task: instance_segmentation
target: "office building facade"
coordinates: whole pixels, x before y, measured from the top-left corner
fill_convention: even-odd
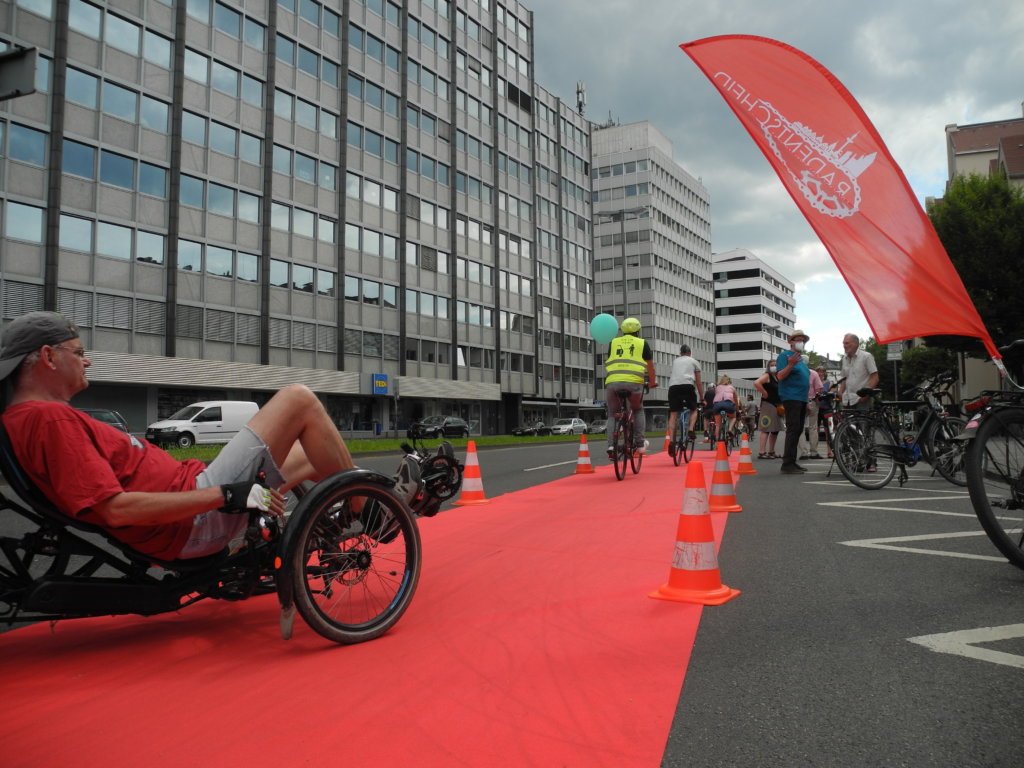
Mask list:
[[[642,321],[642,336],[653,346],[658,385],[645,399],[656,418],[667,408],[667,387],[672,364],[682,344],[688,344],[709,381],[716,374],[715,360],[709,194],[703,184],[674,160],[672,143],[650,123],[638,123],[597,127],[592,131],[595,312],[606,312],[620,320],[632,316]],[[605,393],[599,386],[597,397],[602,399]],[[599,385],[604,370],[599,367]]]
[[[515,2],[429,0],[324,2],[313,0],[14,0],[0,4],[0,45],[39,49],[35,93],[0,103],[0,312],[5,320],[35,309],[57,309],[77,321],[94,366],[81,405],[118,403],[135,430],[186,401],[232,397],[264,400],[279,386],[298,380],[318,392],[342,429],[386,432],[430,413],[459,414],[484,434],[506,429],[528,401],[572,403],[592,396],[594,372],[587,325],[592,310],[589,125],[579,112],[534,82],[532,12]]]
[[[718,367],[721,374],[728,374],[735,382],[739,382],[744,394],[753,393],[750,383],[764,373],[770,361],[775,360],[780,352],[789,348],[788,339],[796,321],[794,293],[795,284],[748,250],[737,249],[714,254],[716,336]]]

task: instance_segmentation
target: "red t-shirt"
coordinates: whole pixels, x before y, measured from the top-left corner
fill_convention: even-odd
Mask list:
[[[174,559],[184,546],[192,526],[190,519],[155,525],[111,527],[103,524],[91,507],[121,492],[169,492],[195,489],[195,479],[206,468],[203,462],[196,460],[178,461],[161,449],[96,420],[64,403],[31,401],[9,407],[2,415],[19,464],[51,502],[67,515],[104,527],[116,539],[143,553],[162,559]]]

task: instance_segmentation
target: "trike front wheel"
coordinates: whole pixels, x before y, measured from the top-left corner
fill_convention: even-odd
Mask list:
[[[291,569],[295,607],[309,626],[323,637],[338,643],[351,644],[374,639],[388,631],[400,618],[410,603],[417,586],[421,563],[421,544],[417,526],[411,512],[385,485],[366,479],[348,483],[323,483],[315,487],[289,522],[289,526],[298,526],[284,555]]]

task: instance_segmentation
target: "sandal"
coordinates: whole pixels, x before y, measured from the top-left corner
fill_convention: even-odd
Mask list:
[[[758,455],[758,459],[765,459],[770,458],[768,454],[766,453],[759,453]]]
[[[767,455],[767,458],[772,459],[776,459],[780,458],[778,455],[773,452],[769,452]]]

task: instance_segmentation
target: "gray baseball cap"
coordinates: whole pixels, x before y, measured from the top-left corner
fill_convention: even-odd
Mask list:
[[[0,380],[4,379],[16,369],[27,355],[45,345],[56,345],[62,342],[79,337],[78,329],[69,319],[55,312],[37,311],[18,317],[5,327],[0,338]]]

